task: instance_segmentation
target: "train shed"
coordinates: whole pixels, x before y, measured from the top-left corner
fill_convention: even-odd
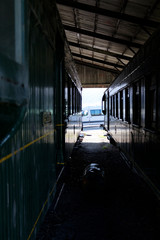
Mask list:
[[[160,164],[159,157],[160,133],[160,0],[154,0],[14,0],[1,0],[0,13],[0,187],[0,239],[5,240],[119,240],[155,240],[160,234]],[[82,92],[84,88],[106,88],[102,98],[101,109],[91,113],[103,116],[103,123],[99,125],[93,123],[91,127],[84,127],[82,119]]]
[[[103,87],[107,88],[122,71],[129,62],[138,51],[146,42],[156,30],[159,26],[160,22],[160,2],[155,0],[147,1],[134,1],[126,0],[122,1],[116,0],[111,2],[104,0],[75,1],[71,0],[57,0],[56,2],[64,29],[69,47],[77,68],[81,81],[82,87]]]
[[[92,127],[92,129],[82,132],[73,149],[72,156],[66,165],[62,182],[59,192],[58,201],[52,205],[48,213],[37,237],[38,240],[45,235],[56,240],[67,239],[131,239],[154,239],[158,233],[159,217],[159,204],[156,198],[154,194],[157,190],[152,191],[142,180],[133,169],[128,171],[129,164],[124,157],[123,153],[120,154],[114,140],[108,134],[109,143],[103,130]],[[160,26],[160,3],[157,1],[132,1],[128,0],[122,1],[91,0],[87,1],[57,0],[57,5],[69,48],[75,64],[81,82],[82,88],[91,88],[102,87],[107,89],[120,75],[138,53],[148,42]],[[104,186],[102,182],[98,183],[98,190],[93,178],[91,186],[87,186],[87,181],[84,177],[85,167],[97,163],[104,167],[104,171],[106,175]],[[117,109],[117,118],[120,118],[120,114]],[[48,227],[48,233],[44,232],[46,227]]]

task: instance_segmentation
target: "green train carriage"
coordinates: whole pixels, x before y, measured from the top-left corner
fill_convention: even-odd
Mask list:
[[[44,0],[24,1],[14,0],[2,0],[0,11],[0,110],[0,203],[1,207],[0,214],[0,239],[6,240],[23,239],[35,239],[36,233],[55,195],[57,179],[59,172],[59,165],[61,169],[71,152],[81,127],[81,87],[76,74],[76,69],[73,77],[70,73],[70,68],[67,64],[67,57],[69,53],[66,46],[65,37],[54,1]],[[71,86],[70,91],[70,95],[66,93],[66,87],[69,79]],[[72,92],[76,93],[74,98]]]

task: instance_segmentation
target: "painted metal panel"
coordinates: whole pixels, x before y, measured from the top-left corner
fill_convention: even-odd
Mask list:
[[[18,101],[17,99],[27,99],[27,114],[24,120],[18,126],[12,135],[8,137],[1,147],[0,156],[0,202],[1,206],[0,213],[0,239],[6,240],[23,239],[35,239],[37,228],[46,212],[54,195],[56,179],[56,166],[55,135],[54,108],[55,104],[54,89],[54,52],[38,26],[36,27],[33,19],[31,19],[29,54],[29,68],[24,71],[23,67],[16,65],[16,63],[6,58],[6,62],[10,63],[4,65],[4,56],[0,56],[1,70],[2,75],[5,72],[6,79],[15,79],[15,82],[7,81],[5,85],[6,92],[6,96],[10,96],[13,100]],[[42,121],[41,117],[43,112],[47,112],[52,117],[49,123]],[[14,125],[19,120],[19,116],[11,108],[8,104],[10,113],[14,116]],[[21,79],[25,80],[25,89],[27,86],[28,95],[26,95],[21,86]],[[21,102],[17,102],[17,107],[19,111],[21,107]],[[4,92],[1,91],[1,101],[3,96]],[[5,79],[1,79],[1,83],[5,81]],[[10,84],[10,95],[8,86]]]
[[[27,240],[34,239],[45,214],[55,194],[57,179],[57,163],[64,164],[63,160],[65,135],[64,120],[64,78],[63,74],[64,68],[64,36],[58,20],[58,15],[56,12],[56,7],[50,8],[50,0],[38,1],[14,0],[15,6],[20,3],[16,9],[16,14],[19,8],[21,20],[19,23],[16,15],[16,22],[21,31],[17,33],[22,39],[17,39],[17,45],[20,41],[20,46],[16,45],[18,49],[21,45],[21,60],[19,54],[14,58],[10,58],[0,49],[0,81],[1,85],[0,92],[0,126],[1,126],[0,143],[0,239],[7,240]],[[71,116],[72,127],[71,134],[72,147],[76,140],[80,131],[81,121],[81,115],[74,115]],[[69,102],[68,109],[71,115],[71,104],[72,91],[69,91]],[[75,78],[73,82],[76,86],[77,82]],[[70,154],[72,149],[68,149]],[[3,0],[4,6],[6,2]],[[8,122],[4,120],[8,118]],[[7,0],[7,3],[12,1]]]

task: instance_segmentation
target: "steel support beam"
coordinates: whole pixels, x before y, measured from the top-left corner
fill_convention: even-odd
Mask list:
[[[124,64],[123,66],[121,65],[109,62],[98,59],[83,55],[74,53],[72,51],[72,55],[76,57],[88,60],[103,64],[104,64],[118,68],[119,68],[123,69],[124,68]]]
[[[66,25],[63,25],[65,30],[72,31],[70,32],[75,32],[81,34],[93,37],[100,39],[102,39],[108,41],[113,42],[131,47],[139,48],[143,45],[134,42],[128,41],[124,39],[121,39],[105,35],[97,33],[96,33],[82,29]]]
[[[56,0],[56,3],[59,4],[67,6],[74,8],[80,9],[81,10],[98,14],[105,16],[111,17],[114,18],[123,20],[129,22],[144,26],[147,26],[155,28],[159,27],[159,22],[157,22],[150,20],[144,19],[137,17],[122,13],[118,12],[116,12],[105,9],[100,8],[86,4],[81,3],[71,0]]]
[[[113,53],[109,51],[102,50],[94,47],[87,46],[83,44],[80,44],[72,42],[68,42],[69,44],[69,46],[71,46],[79,48],[88,50],[92,51],[106,55],[114,57],[118,59],[123,59],[129,61],[133,58],[131,57],[130,57],[123,55],[115,53]]]
[[[96,64],[93,64],[86,62],[78,60],[75,59],[75,61],[74,59],[75,63],[86,66],[91,67],[97,69],[103,70],[104,71],[109,72],[115,75],[116,77],[120,72],[120,71],[112,69],[105,67],[100,66]]]

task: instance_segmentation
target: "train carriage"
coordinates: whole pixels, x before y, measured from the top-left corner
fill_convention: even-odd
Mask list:
[[[105,114],[105,128],[108,132],[108,138],[120,148],[121,152],[129,165],[133,167],[144,178],[160,199],[160,166],[159,157],[160,135],[160,73],[159,63],[160,55],[160,30],[158,30],[139,51],[134,57],[132,61],[128,64],[124,70],[110,86],[105,92],[102,101],[102,107]]]
[[[69,60],[70,54],[66,46],[66,39],[56,7],[55,1],[48,0],[44,1],[34,0],[35,1],[2,0],[0,10],[0,122],[0,203],[1,207],[0,214],[0,239],[28,239],[35,239],[36,233],[56,192],[56,185],[60,168],[68,158],[76,141],[81,128],[81,87],[75,70],[73,61]],[[66,95],[67,91],[70,91],[70,95]],[[68,77],[70,82],[67,88]]]

